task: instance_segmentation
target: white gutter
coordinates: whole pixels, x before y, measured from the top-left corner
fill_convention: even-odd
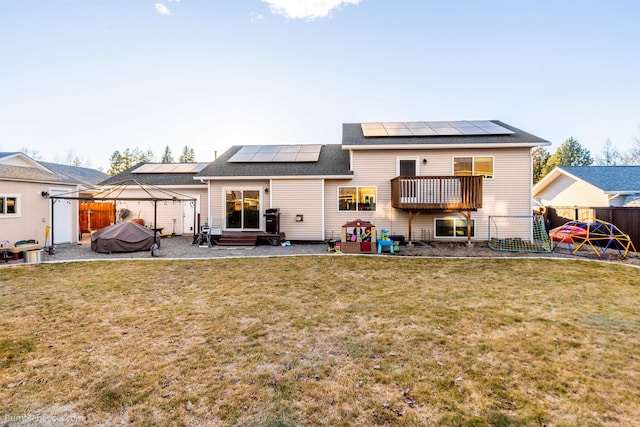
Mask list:
[[[431,149],[457,149],[480,148],[514,148],[546,146],[552,145],[550,142],[532,142],[528,143],[477,143],[439,144],[396,144],[374,145],[343,145],[342,150],[387,150],[410,149],[418,150]]]
[[[311,179],[315,180],[320,179],[352,179],[356,176],[352,175],[346,175],[324,176],[303,175],[295,176],[288,175],[286,176],[208,176],[200,177],[197,179],[212,181],[227,181],[231,180],[235,181],[242,180],[292,180]]]

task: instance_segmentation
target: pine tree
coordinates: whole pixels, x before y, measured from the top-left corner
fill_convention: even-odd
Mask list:
[[[186,146],[183,149],[182,154],[179,159],[180,164],[181,163],[195,163],[196,161],[195,157],[195,153],[193,149]]]
[[[141,162],[148,163],[146,162],[151,162],[154,156],[153,151],[150,149],[143,151],[136,147],[132,150],[128,148],[122,153],[116,150],[110,158],[110,168],[107,173],[112,176],[124,171]]]
[[[174,161],[174,159],[171,153],[169,146],[166,146],[161,160],[162,163],[173,163]]]
[[[550,157],[550,153],[546,148],[542,147],[536,147],[533,152],[533,180],[534,184],[538,182],[543,176],[543,171],[546,163]]]
[[[593,159],[591,156],[589,151],[581,146],[578,141],[571,137],[570,136],[558,149],[554,154],[549,157],[543,169],[541,178],[545,176],[555,168],[559,166],[587,166],[593,164]]]

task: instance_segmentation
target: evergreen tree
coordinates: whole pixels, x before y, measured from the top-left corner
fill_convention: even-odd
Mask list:
[[[132,150],[128,148],[123,152],[115,151],[110,158],[110,168],[107,173],[112,176],[124,171],[141,162],[151,162],[154,156],[152,150],[148,149],[143,151],[136,147]]]
[[[162,156],[161,162],[164,163],[173,163],[174,161],[174,159],[171,153],[169,146],[166,146],[164,152]]]
[[[179,159],[180,164],[181,163],[195,163],[196,161],[195,157],[195,153],[193,149],[186,146],[183,149],[182,154]]]
[[[558,149],[554,154],[549,157],[543,169],[541,178],[545,176],[555,168],[559,166],[587,166],[592,164],[593,160],[588,150],[580,145],[579,142],[572,137],[569,137]]]
[[[542,147],[536,147],[533,152],[533,180],[534,184],[538,182],[543,176],[543,171],[546,163],[550,157],[550,153],[546,148]]]

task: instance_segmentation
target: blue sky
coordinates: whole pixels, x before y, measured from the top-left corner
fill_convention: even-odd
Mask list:
[[[193,147],[198,161],[206,161],[235,144],[340,143],[342,122],[498,119],[553,142],[552,152],[571,135],[597,156],[608,137],[622,151],[630,148],[633,136],[640,136],[640,1],[634,0],[485,0],[113,0],[0,0],[0,151],[32,150],[43,160],[64,162],[71,153],[92,167],[107,169],[112,152],[136,147],[153,150],[158,160],[167,145],[177,159],[183,146]]]

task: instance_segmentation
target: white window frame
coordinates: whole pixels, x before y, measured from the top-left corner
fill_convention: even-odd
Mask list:
[[[0,194],[0,199],[3,199],[3,212],[0,213],[0,218],[12,218],[21,217],[21,195],[17,194],[12,194],[6,193],[8,194]],[[7,207],[7,199],[15,199],[15,205],[16,213],[6,213]]]
[[[265,222],[263,213],[265,210],[265,199],[264,188],[257,186],[243,186],[239,185],[237,186],[226,186],[222,187],[221,203],[222,209],[222,230],[229,231],[249,231],[264,230],[265,226]],[[260,209],[261,215],[259,221],[259,226],[257,229],[253,228],[228,228],[226,220],[226,195],[227,191],[240,191],[244,194],[245,191],[259,191],[259,197]],[[211,222],[208,223],[211,227]]]
[[[472,176],[482,176],[475,174],[475,158],[491,158],[492,164],[492,176],[489,178],[483,178],[487,180],[491,180],[495,179],[496,172],[495,169],[495,156],[480,156],[482,155],[474,156],[465,156],[459,155],[455,156],[452,156],[451,166],[453,171],[451,172],[453,176],[459,176],[455,174],[455,158],[472,158]]]
[[[378,203],[377,192],[378,194],[378,187],[374,185],[348,185],[342,186],[337,187],[337,212],[373,212],[377,211]],[[375,206],[373,210],[359,210],[359,188],[375,188],[375,197],[374,204]],[[340,209],[340,188],[356,188],[355,200],[356,210],[344,210]]]
[[[466,221],[466,218],[450,217],[443,217],[441,218],[435,218],[434,221],[434,234],[433,232],[435,238],[448,239],[467,239],[467,235],[458,236],[454,233],[457,227],[456,223],[459,221]],[[454,236],[448,235],[445,236],[437,234],[438,227],[437,226],[437,221],[453,221]],[[476,233],[475,220],[474,218],[471,219],[472,229],[472,234],[471,238],[475,238]]]

